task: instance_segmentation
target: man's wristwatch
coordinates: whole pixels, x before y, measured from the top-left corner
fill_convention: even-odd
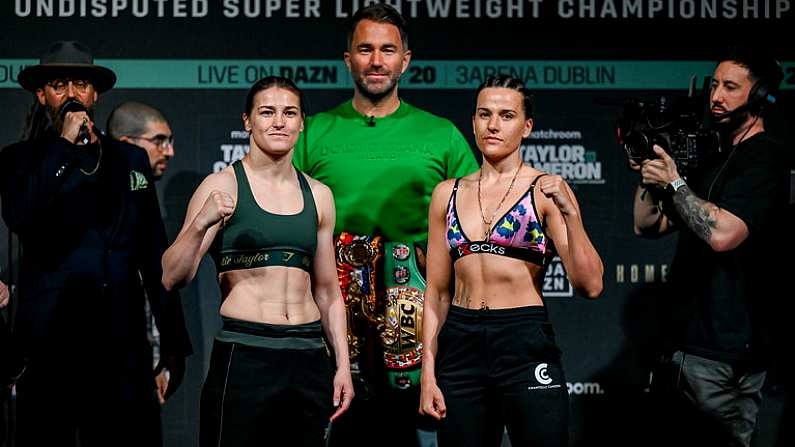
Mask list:
[[[678,177],[667,185],[666,187],[666,191],[673,195],[678,189],[684,186],[686,186],[686,182],[680,177]]]

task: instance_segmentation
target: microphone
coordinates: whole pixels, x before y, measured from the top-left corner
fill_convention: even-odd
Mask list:
[[[88,144],[90,141],[90,137],[87,122],[85,119],[83,123],[82,123],[78,132],[77,141],[78,142],[82,143],[84,145]]]
[[[746,102],[746,103],[740,106],[733,110],[729,110],[728,112],[724,112],[719,114],[712,114],[713,120],[721,120],[725,118],[730,118],[740,114],[751,108],[750,104]]]
[[[81,102],[73,98],[70,98],[62,105],[59,114],[62,121],[68,112],[86,112],[87,110]],[[87,122],[85,119],[79,129],[76,143],[79,142],[83,144],[88,144],[90,137]]]
[[[756,105],[755,103],[760,101],[747,101],[743,104],[734,109],[718,115],[717,116],[713,115],[715,119],[723,119],[729,117],[733,117],[741,113],[757,108],[755,115],[759,115],[759,112],[769,105],[775,104],[776,98],[771,94],[766,94],[768,95],[764,98],[764,102],[760,105]]]
[[[372,114],[370,117],[369,115],[369,119],[367,123],[368,127],[375,127],[375,118]]]

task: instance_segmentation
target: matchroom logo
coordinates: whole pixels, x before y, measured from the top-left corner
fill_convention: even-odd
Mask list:
[[[569,395],[599,395],[606,394],[600,383],[596,382],[568,382],[567,385],[567,390]]]

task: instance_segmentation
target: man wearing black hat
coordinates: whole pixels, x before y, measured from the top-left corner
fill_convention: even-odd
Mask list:
[[[94,127],[93,110],[99,94],[112,88],[117,78],[111,70],[95,65],[87,48],[75,42],[58,42],[43,55],[39,65],[28,67],[19,74],[19,85],[35,94],[36,109],[29,124],[28,139],[5,148],[0,153],[0,191],[3,218],[10,230],[18,235],[22,251],[15,339],[26,358],[27,369],[17,383],[17,446],[73,446],[78,438],[81,446],[108,445],[160,446],[160,419],[144,313],[144,296],[148,298],[161,332],[164,364],[173,371],[168,395],[178,387],[185,356],[191,352],[178,295],[167,293],[161,284],[161,255],[168,245],[146,152],[135,146],[107,138]]]

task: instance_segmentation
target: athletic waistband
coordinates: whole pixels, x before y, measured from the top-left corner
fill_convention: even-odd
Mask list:
[[[543,306],[527,306],[512,308],[508,308],[492,309],[488,308],[482,309],[470,309],[458,306],[450,305],[447,319],[451,319],[464,322],[469,321],[481,321],[485,320],[496,321],[520,319],[528,319],[538,321],[548,321],[547,309]]]
[[[280,325],[246,321],[222,316],[223,327],[215,339],[223,342],[236,343],[256,347],[275,349],[320,349],[326,346],[323,338],[322,327],[320,321],[294,325]]]

